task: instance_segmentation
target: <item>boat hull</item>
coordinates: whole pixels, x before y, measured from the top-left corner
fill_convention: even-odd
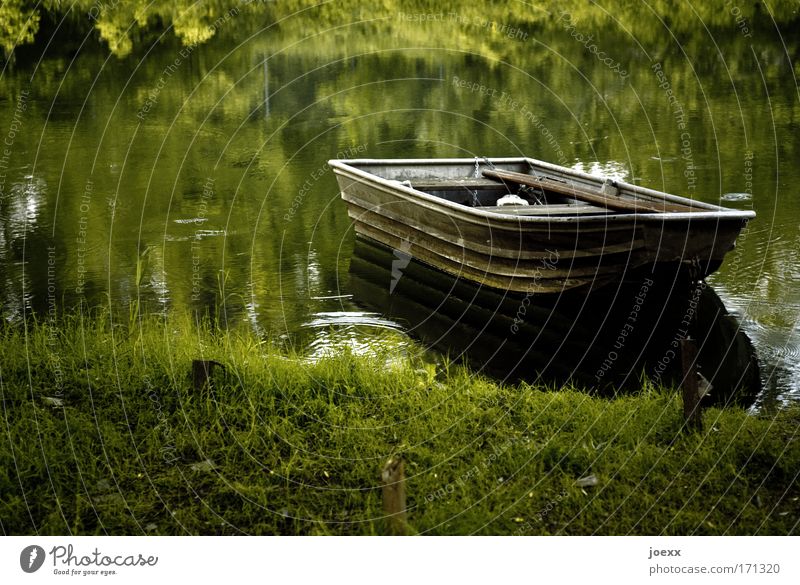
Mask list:
[[[625,278],[627,274],[667,264],[677,264],[691,270],[695,278],[702,278],[718,269],[751,214],[704,204],[622,183],[618,184],[633,195],[642,191],[652,199],[662,197],[671,202],[688,202],[697,208],[694,213],[615,213],[583,206],[541,206],[541,215],[516,215],[492,208],[472,207],[416,189],[413,184],[431,180],[468,181],[476,165],[473,159],[452,159],[447,162],[428,159],[416,161],[330,161],[356,232],[452,275],[498,289],[535,294],[598,288]],[[600,188],[601,179],[538,161],[519,158],[486,161],[494,168],[517,171],[533,168],[588,186]],[[452,193],[471,193],[466,187]],[[528,212],[539,213],[534,206]],[[549,213],[557,207],[559,214]]]

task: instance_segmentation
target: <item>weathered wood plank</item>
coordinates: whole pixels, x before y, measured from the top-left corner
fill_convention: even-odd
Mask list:
[[[528,293],[557,293],[568,289],[613,282],[629,266],[641,265],[641,259],[632,260],[629,252],[591,257],[580,260],[560,256],[554,267],[549,268],[543,260],[516,261],[495,256],[485,256],[464,248],[457,248],[438,242],[433,250],[422,244],[429,244],[416,238],[409,240],[406,236],[400,237],[369,224],[356,221],[356,232],[392,248],[406,250],[412,257],[457,276],[500,289]]]
[[[411,180],[410,182],[413,188],[424,191],[429,190],[474,189],[498,189],[507,190],[506,186],[493,180],[484,178],[466,178],[464,179],[444,179],[440,180],[430,179]]]
[[[406,501],[404,467],[403,459],[399,457],[391,457],[384,466],[381,472],[383,503],[383,507],[386,517],[387,531],[389,535],[402,536],[408,533],[406,518]]]
[[[603,194],[598,190],[592,190],[586,187],[571,182],[553,179],[549,177],[535,176],[510,171],[484,170],[483,175],[489,178],[539,188],[605,207],[614,211],[627,212],[661,213],[672,212],[692,212],[704,210],[674,203],[647,201],[636,199],[623,199],[619,197],[607,196]]]
[[[475,207],[479,210],[502,214],[517,215],[575,215],[598,214],[608,214],[613,210],[593,205],[530,205],[528,206],[485,206]]]

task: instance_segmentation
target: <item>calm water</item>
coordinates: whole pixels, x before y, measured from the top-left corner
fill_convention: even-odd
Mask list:
[[[205,310],[228,322],[245,321],[262,335],[297,340],[313,356],[343,345],[362,348],[389,331],[399,350],[411,343],[394,322],[353,300],[349,267],[355,238],[326,159],[337,157],[437,157],[523,154],[732,207],[755,210],[758,214],[711,283],[759,351],[765,405],[800,399],[800,229],[800,103],[796,80],[800,42],[797,17],[789,11],[749,14],[745,23],[723,10],[682,15],[679,25],[625,9],[612,15],[596,5],[575,4],[575,12],[561,15],[520,5],[515,16],[496,10],[483,15],[465,3],[443,13],[421,1],[413,11],[387,1],[381,11],[365,13],[350,2],[281,15],[259,5],[217,21],[212,39],[189,47],[172,33],[134,33],[131,47],[113,54],[98,36],[48,30],[4,65],[0,82],[0,128],[5,144],[0,154],[0,310],[7,320],[101,304],[124,310],[138,301],[146,312]]]

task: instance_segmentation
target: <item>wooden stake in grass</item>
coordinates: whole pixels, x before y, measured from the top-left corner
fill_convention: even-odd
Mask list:
[[[211,360],[192,360],[192,376],[194,389],[199,392],[210,388],[211,384],[211,376],[214,366],[221,366],[224,370],[224,365],[218,362]]]
[[[382,490],[383,496],[383,508],[386,515],[387,531],[389,535],[400,536],[407,534],[404,465],[403,460],[396,456],[389,459],[382,469],[381,476],[383,486]]]
[[[697,348],[695,340],[687,338],[680,341],[681,356],[682,380],[682,389],[684,417],[686,427],[692,430],[702,431],[701,395],[699,390],[698,377],[696,369]]]

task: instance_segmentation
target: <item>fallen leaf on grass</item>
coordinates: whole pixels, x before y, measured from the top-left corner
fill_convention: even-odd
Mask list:
[[[206,472],[213,471],[216,467],[214,463],[209,458],[201,462],[191,464],[190,467],[193,471]]]
[[[593,474],[576,480],[575,485],[582,488],[585,487],[590,487],[598,485],[599,482],[597,477]]]

